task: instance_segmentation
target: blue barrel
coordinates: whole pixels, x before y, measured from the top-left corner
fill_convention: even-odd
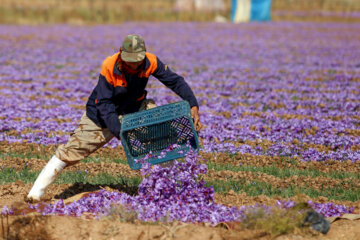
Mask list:
[[[272,1],[270,0],[232,0],[231,17],[232,22],[238,22],[261,21],[270,21],[271,19],[271,7]]]
[[[251,6],[250,21],[270,21],[271,19],[271,0],[251,0]]]

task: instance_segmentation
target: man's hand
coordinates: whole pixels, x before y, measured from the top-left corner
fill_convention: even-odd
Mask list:
[[[191,106],[191,116],[194,120],[194,124],[196,131],[200,131],[201,130],[203,126],[200,121],[199,112],[199,108],[197,106],[193,106],[192,108]]]

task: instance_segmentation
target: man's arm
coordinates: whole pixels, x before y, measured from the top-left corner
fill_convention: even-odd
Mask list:
[[[157,59],[157,67],[152,75],[161,81],[164,85],[168,87],[183,99],[189,102],[191,109],[191,115],[194,120],[194,124],[197,131],[198,131],[203,127],[200,121],[199,112],[199,106],[196,98],[191,88],[185,81],[183,77],[170,70],[170,68],[162,63],[158,57]]]
[[[164,85],[168,87],[183,99],[189,102],[190,106],[191,107],[195,106],[199,106],[197,101],[192,90],[189,86],[185,81],[183,77],[170,70],[170,68],[166,65],[164,65],[157,57],[157,67],[155,71],[152,75],[161,81]]]
[[[102,74],[100,74],[99,79],[99,81],[97,87],[97,92],[96,107],[98,110],[102,119],[104,120],[105,124],[112,134],[119,139],[120,135],[121,124],[115,109],[115,105],[112,100],[114,88],[106,79]]]

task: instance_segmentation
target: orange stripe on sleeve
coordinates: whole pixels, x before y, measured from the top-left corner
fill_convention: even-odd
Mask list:
[[[151,53],[146,53],[146,57],[147,57],[150,63],[150,66],[149,67],[144,74],[141,74],[141,77],[147,77],[147,78],[154,73],[157,68],[157,59],[155,55]]]
[[[114,80],[112,76],[110,75],[112,75],[109,70],[111,63],[111,57],[109,57],[105,59],[102,65],[100,74],[104,76],[109,83],[113,86],[114,86]]]
[[[118,53],[106,58],[103,63],[101,70],[101,75],[103,75],[110,84],[114,87],[127,87],[127,83],[126,79],[122,76],[120,76],[113,74],[113,70],[117,60],[119,53]]]

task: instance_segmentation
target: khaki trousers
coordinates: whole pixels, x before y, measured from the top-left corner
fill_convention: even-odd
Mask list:
[[[85,158],[110,141],[114,136],[107,128],[102,128],[96,125],[92,120],[88,118],[85,112],[81,118],[78,126],[75,131],[70,134],[70,138],[66,144],[59,145],[55,153],[56,157],[63,161],[69,165],[75,164],[81,160]],[[139,111],[150,109],[156,107],[155,102],[151,99],[145,99],[142,103]],[[119,115],[119,120],[121,123],[122,115]]]

